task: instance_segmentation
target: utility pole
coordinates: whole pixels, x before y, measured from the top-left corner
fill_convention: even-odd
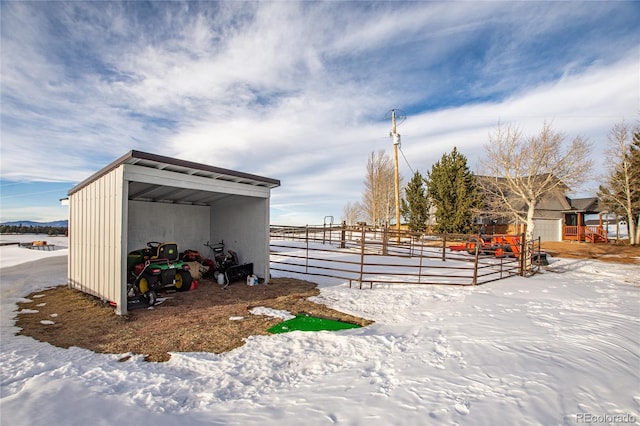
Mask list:
[[[396,112],[395,108],[392,112],[392,129],[391,136],[393,140],[394,148],[394,164],[395,202],[396,222],[397,238],[399,243],[400,237],[400,228],[401,224],[400,215],[400,199],[399,182],[398,159],[398,150],[400,143],[400,134],[397,133],[396,124]]]

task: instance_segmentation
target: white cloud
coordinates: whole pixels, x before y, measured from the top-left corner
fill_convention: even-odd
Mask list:
[[[51,180],[77,182],[133,148],[281,179],[284,185],[274,191],[274,205],[288,220],[312,223],[326,214],[340,215],[344,203],[359,200],[368,153],[382,148],[391,153],[390,124],[382,119],[390,108],[408,109],[409,119],[398,129],[403,136],[403,151],[412,167],[424,173],[443,154],[457,145],[474,167],[489,133],[501,120],[536,132],[546,119],[570,136],[581,134],[599,144],[619,119],[636,120],[638,112],[637,36],[618,36],[629,5],[554,3],[335,3],[273,2],[249,3],[115,3],[67,2],[43,5],[42,10],[25,3],[2,3],[2,178],[17,180]],[[616,43],[606,33],[596,13],[607,18]],[[401,157],[401,173],[408,179],[411,174]],[[538,40],[543,40],[546,51],[539,52]],[[572,47],[581,54],[565,57]]]

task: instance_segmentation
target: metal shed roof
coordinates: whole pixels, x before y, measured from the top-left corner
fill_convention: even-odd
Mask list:
[[[133,150],[119,158],[69,190],[69,196],[120,166],[124,164],[129,164],[193,176],[201,177],[219,181],[231,182],[267,188],[272,188],[280,186],[279,180],[193,162],[139,151]],[[228,195],[212,192],[204,197],[202,191],[193,189],[168,187],[159,182],[157,184],[138,182],[131,182],[129,189],[129,199],[134,200],[177,203],[184,204],[207,205]]]

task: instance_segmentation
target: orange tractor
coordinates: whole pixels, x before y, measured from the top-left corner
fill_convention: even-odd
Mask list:
[[[467,251],[470,255],[475,255],[477,250],[479,254],[489,254],[499,258],[506,257],[519,257],[521,250],[521,237],[512,235],[475,235],[469,237],[466,243],[448,247],[454,251]]]

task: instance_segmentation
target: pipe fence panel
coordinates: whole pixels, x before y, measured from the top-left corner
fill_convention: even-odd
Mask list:
[[[394,231],[387,228],[378,229],[365,226],[351,227],[327,225],[299,227],[271,226],[271,269],[275,271],[336,278],[347,281],[362,288],[363,284],[368,284],[370,288],[377,284],[477,285],[521,274],[521,261],[516,257],[498,257],[484,253],[476,245],[474,249],[463,245],[469,240],[469,235],[421,234]]]

